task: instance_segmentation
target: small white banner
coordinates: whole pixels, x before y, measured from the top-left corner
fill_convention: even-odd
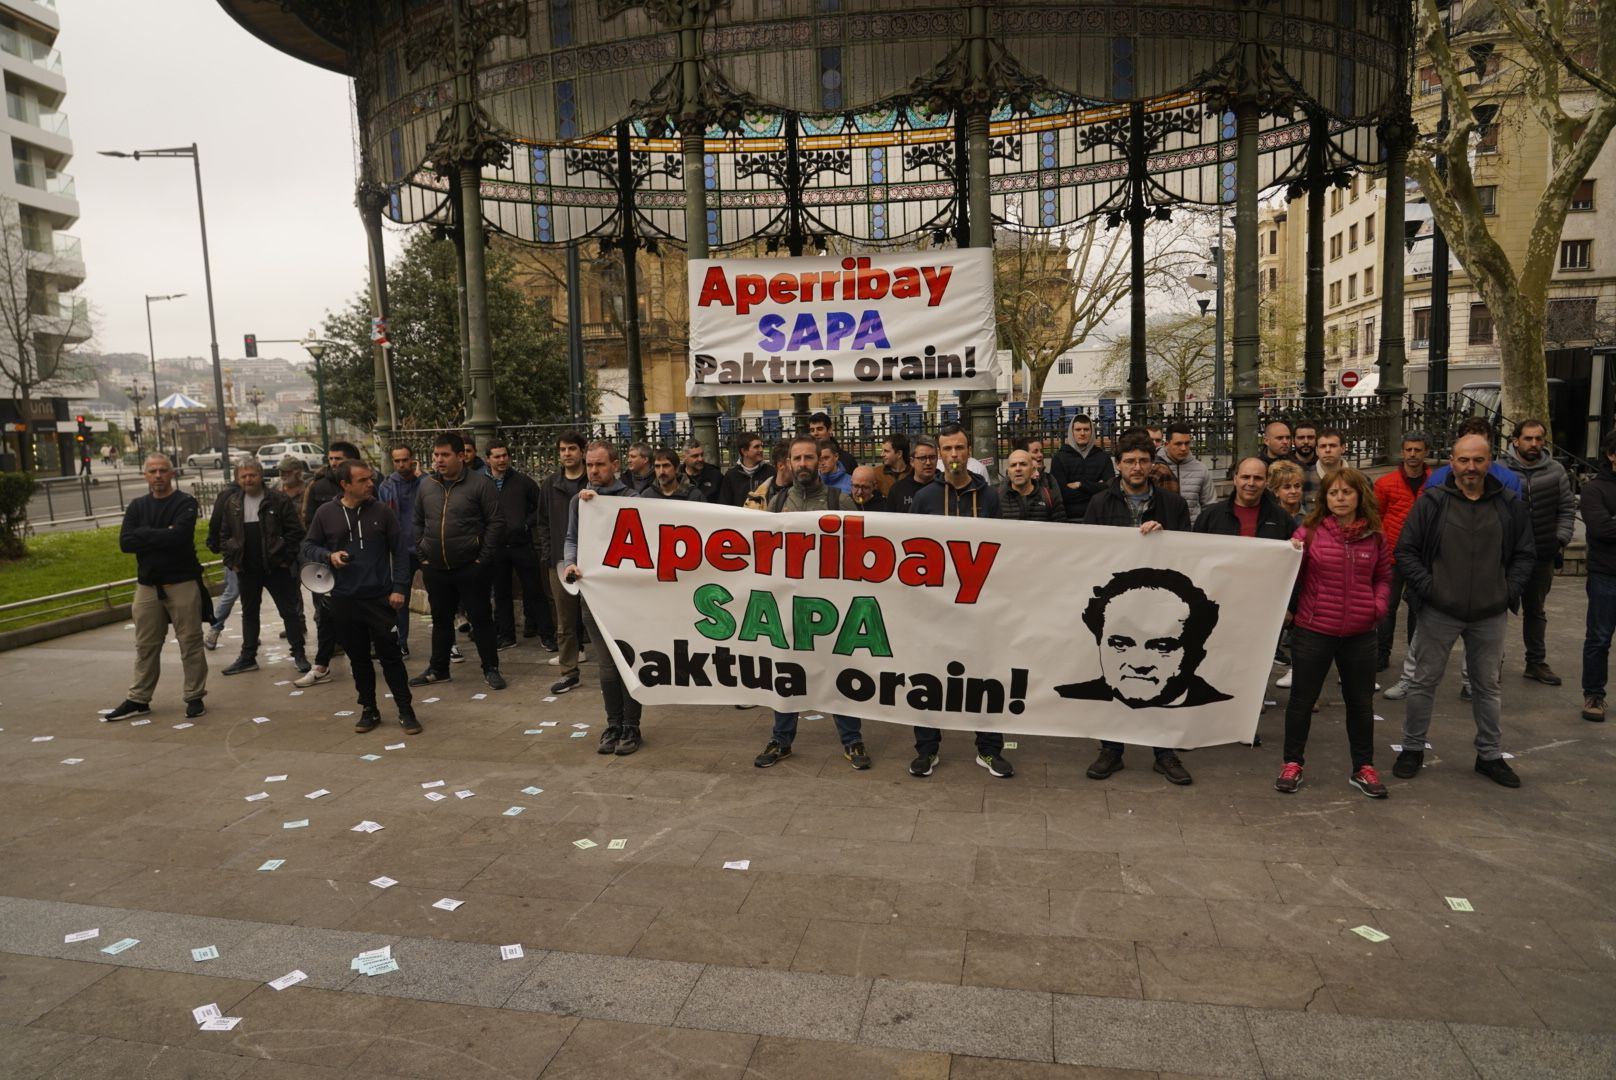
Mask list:
[[[712,396],[787,392],[994,389],[998,378],[992,259],[989,248],[965,248],[833,257],[691,260],[689,269],[690,345],[689,396]]]
[[[816,711],[939,728],[1102,738],[1137,744],[1185,748],[1251,740],[1300,554],[1286,542],[1102,527],[895,514],[775,514],[680,501],[599,498],[580,503],[580,585],[625,680],[643,704],[758,704],[786,711]]]

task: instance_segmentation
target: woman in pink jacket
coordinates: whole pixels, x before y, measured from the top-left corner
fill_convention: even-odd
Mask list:
[[[1370,798],[1386,798],[1388,793],[1373,766],[1373,698],[1377,657],[1377,623],[1387,612],[1392,571],[1392,552],[1384,537],[1370,483],[1361,471],[1343,467],[1327,480],[1315,506],[1293,537],[1292,544],[1304,553],[1297,584],[1291,641],[1293,685],[1285,716],[1284,766],[1274,785],[1279,792],[1294,793],[1302,783],[1305,750],[1314,707],[1333,660],[1339,674],[1346,711],[1346,725],[1353,770],[1349,782]]]

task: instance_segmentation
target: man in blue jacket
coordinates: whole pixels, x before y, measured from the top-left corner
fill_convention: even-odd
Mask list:
[[[419,734],[423,730],[412,709],[412,694],[395,632],[396,612],[404,605],[414,566],[394,512],[374,498],[374,473],[361,461],[347,460],[332,471],[342,495],[317,507],[309,524],[302,547],[303,561],[330,565],[335,579],[327,604],[336,636],[349,660],[361,713],[354,730],[361,733],[376,729],[382,718],[377,704],[375,670],[369,658],[374,650],[398,711],[400,724],[407,734]]]

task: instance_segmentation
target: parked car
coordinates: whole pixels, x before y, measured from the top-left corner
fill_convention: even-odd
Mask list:
[[[220,449],[210,447],[186,457],[184,464],[187,469],[219,469],[222,464]],[[256,460],[252,452],[245,449],[232,447],[229,452],[232,466]]]
[[[258,460],[266,472],[278,469],[282,460],[288,456],[301,461],[309,471],[313,471],[323,466],[325,462],[325,452],[315,444],[303,442],[269,444],[258,448]]]

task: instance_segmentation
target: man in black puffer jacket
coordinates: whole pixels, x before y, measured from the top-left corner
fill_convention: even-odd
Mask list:
[[[494,554],[491,570],[497,648],[502,650],[516,646],[513,575],[521,590],[524,616],[523,637],[553,638],[552,614],[541,575],[543,570],[533,539],[542,507],[541,491],[537,482],[513,466],[509,443],[497,436],[485,448],[489,479],[493,481],[506,528],[504,542]]]
[[[1564,548],[1572,539],[1577,507],[1567,472],[1547,448],[1546,426],[1541,420],[1527,419],[1517,424],[1513,441],[1502,453],[1503,464],[1521,478],[1521,495],[1531,517],[1537,556],[1530,581],[1522,597],[1522,627],[1525,650],[1524,677],[1555,687],[1563,681],[1546,662],[1546,623],[1545,602]]]
[[[1072,421],[1068,439],[1058,450],[1051,464],[1050,473],[1065,503],[1066,521],[1075,523],[1084,521],[1090,500],[1101,491],[1114,476],[1115,472],[1111,459],[1095,442],[1093,422],[1087,415],[1077,415]]]
[[[238,658],[221,672],[227,676],[258,670],[256,659],[259,644],[262,592],[268,591],[283,621],[294,665],[301,675],[311,669],[304,652],[305,624],[299,601],[299,585],[294,572],[304,534],[297,508],[287,496],[265,487],[260,465],[254,459],[236,467],[236,484],[215,509],[217,534],[210,528],[210,548],[221,555],[224,565],[238,575],[242,613],[242,646]]]
[[[1193,531],[1200,533],[1282,540],[1288,540],[1294,531],[1292,520],[1266,488],[1267,466],[1256,456],[1243,459],[1237,468],[1233,492],[1230,497],[1204,506],[1193,524]]]
[[[410,681],[413,686],[449,680],[449,653],[454,641],[456,609],[464,610],[471,627],[485,679],[491,688],[502,691],[507,685],[500,673],[490,603],[490,567],[505,538],[505,524],[494,483],[487,475],[470,471],[462,457],[465,441],[453,431],[439,435],[433,446],[433,472],[423,479],[413,512],[416,555],[421,565],[433,623],[431,660],[427,670]]]

